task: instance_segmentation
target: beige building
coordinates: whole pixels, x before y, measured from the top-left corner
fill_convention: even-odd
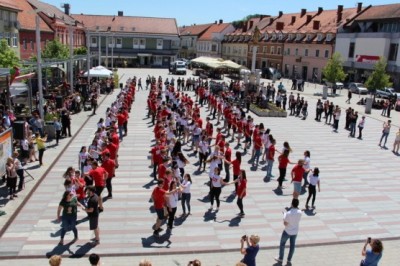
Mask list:
[[[197,43],[199,38],[209,27],[213,25],[214,24],[203,24],[199,25],[185,26],[179,28],[180,34],[180,46],[179,57],[182,58],[192,59],[197,57]]]
[[[0,39],[6,39],[10,47],[16,52],[18,57],[20,57],[19,40],[19,31],[20,25],[17,19],[18,14],[21,10],[16,6],[12,0],[1,0],[0,3]]]
[[[222,57],[222,42],[225,35],[234,31],[233,25],[229,23],[225,23],[221,20],[217,21],[207,29],[204,33],[199,36],[197,43],[197,49],[196,53],[199,58],[199,56],[216,57]]]

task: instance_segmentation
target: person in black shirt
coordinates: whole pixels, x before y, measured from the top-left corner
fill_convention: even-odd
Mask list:
[[[98,207],[99,203],[99,199],[96,193],[96,190],[94,186],[88,186],[86,189],[89,198],[86,209],[82,209],[87,212],[89,219],[89,224],[90,230],[94,230],[95,238],[93,243],[92,241],[92,245],[96,245],[100,244],[99,231],[98,223],[99,213],[99,209]]]

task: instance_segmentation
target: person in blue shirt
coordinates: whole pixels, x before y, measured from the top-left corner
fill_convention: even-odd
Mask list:
[[[244,256],[244,258],[240,261],[246,264],[248,266],[256,266],[256,257],[259,250],[259,246],[258,244],[261,238],[257,235],[251,235],[250,237],[244,236],[242,237],[241,242],[241,252]],[[247,244],[247,248],[244,248],[244,242],[248,243]]]
[[[363,266],[377,266],[379,261],[382,257],[383,250],[383,246],[382,242],[378,239],[374,239],[368,238],[368,239],[365,244],[362,251],[362,256],[365,256],[365,259],[362,260],[360,265]],[[369,244],[370,248],[366,249]]]

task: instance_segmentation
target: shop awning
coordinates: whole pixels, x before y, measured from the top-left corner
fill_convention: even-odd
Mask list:
[[[138,53],[137,55],[140,57],[151,57],[152,55],[153,54],[143,53]]]

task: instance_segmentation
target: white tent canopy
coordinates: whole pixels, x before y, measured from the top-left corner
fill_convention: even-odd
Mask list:
[[[207,57],[202,56],[192,60],[190,61],[199,64],[201,64],[211,68],[221,68],[240,69],[244,68],[245,70],[245,67],[234,62],[230,60],[225,60],[221,58],[217,58]]]
[[[94,67],[89,70],[89,78],[90,77],[108,78],[112,76],[113,74],[113,72],[102,66],[96,66],[98,67]],[[82,75],[85,77],[87,77],[88,76],[88,72],[86,72]]]

